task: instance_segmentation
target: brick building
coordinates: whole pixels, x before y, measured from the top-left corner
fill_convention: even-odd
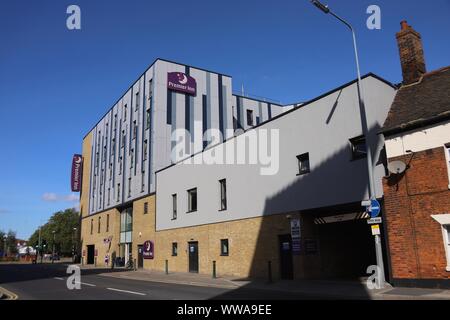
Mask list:
[[[385,139],[387,155],[391,173],[384,180],[385,218],[389,247],[392,281],[393,285],[436,287],[450,287],[450,142],[450,67],[446,67],[430,72],[426,72],[425,63],[420,34],[403,20],[397,37],[403,76],[403,82],[397,93],[382,129]],[[400,168],[400,173],[395,173],[395,167]]]

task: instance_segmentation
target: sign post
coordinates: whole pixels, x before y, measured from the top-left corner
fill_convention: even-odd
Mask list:
[[[301,234],[300,223],[300,219],[296,218],[297,219],[293,219],[290,221],[291,225],[291,229],[292,247],[292,254],[295,255],[299,255],[301,251]]]

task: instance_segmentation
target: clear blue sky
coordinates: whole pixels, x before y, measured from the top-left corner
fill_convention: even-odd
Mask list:
[[[234,1],[190,0],[114,1],[72,0],[36,1],[2,0],[0,6],[0,147],[0,229],[17,231],[19,237],[26,238],[56,210],[77,206],[69,186],[72,153],[80,152],[82,138],[107,110],[156,57],[160,57],[233,75],[234,90],[239,90],[243,82],[247,92],[289,103],[309,99],[353,79],[355,74],[350,34],[343,26],[311,5],[308,0],[264,1],[258,0]],[[330,7],[354,24],[358,36],[362,71],[375,73],[394,83],[402,81],[395,37],[401,20],[405,19],[422,34],[428,71],[450,64],[450,0],[416,1],[398,0],[394,1],[328,0]],[[69,31],[66,27],[66,7],[74,3],[81,7],[82,31]],[[367,30],[366,25],[366,8],[373,3],[381,6],[382,30]]]

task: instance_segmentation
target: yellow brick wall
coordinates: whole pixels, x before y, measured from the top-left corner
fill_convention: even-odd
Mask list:
[[[83,165],[82,180],[82,184],[80,198],[80,216],[84,216],[88,215],[89,203],[89,191],[90,185],[89,187],[90,170],[92,147],[92,131],[83,140],[82,147]]]
[[[118,257],[119,249],[120,215],[117,209],[112,209],[83,218],[81,224],[81,244],[84,254],[83,258],[85,265],[87,262],[87,245],[95,245],[95,250],[96,248],[98,253],[97,260],[97,266],[105,266],[105,255],[109,255],[109,265],[111,264],[111,260],[114,252]],[[104,239],[110,238],[111,236],[111,244],[104,244]],[[109,214],[109,227],[107,232],[107,217]],[[98,232],[98,223],[100,217],[100,232]],[[91,220],[93,226],[91,234]]]

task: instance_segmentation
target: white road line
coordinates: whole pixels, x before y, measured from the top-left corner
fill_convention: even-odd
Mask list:
[[[76,284],[80,283],[78,284],[89,286],[94,287],[97,285],[88,283],[82,282],[76,282]]]
[[[124,290],[113,288],[105,288],[108,290],[116,291],[121,292],[133,294],[145,296],[146,295],[145,293],[141,293],[132,291]]]
[[[64,278],[58,277],[54,277],[54,279],[59,280],[64,280]]]

